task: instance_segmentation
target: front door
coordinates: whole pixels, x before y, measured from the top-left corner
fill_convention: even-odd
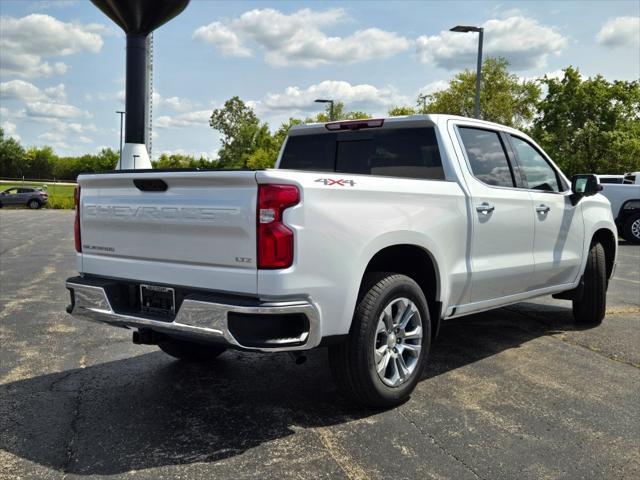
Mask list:
[[[573,206],[568,195],[571,193],[554,167],[547,161],[539,150],[526,139],[511,135],[510,141],[515,152],[523,187],[529,189],[533,202],[535,214],[535,230],[533,251],[535,266],[530,288],[535,289],[575,282],[580,271],[584,238],[584,226],[580,204]]]

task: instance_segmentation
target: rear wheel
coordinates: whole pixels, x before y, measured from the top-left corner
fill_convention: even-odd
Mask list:
[[[635,214],[631,215],[625,221],[623,227],[623,235],[626,240],[631,243],[636,244],[640,244],[640,212]]]
[[[169,355],[182,360],[192,362],[205,362],[213,360],[226,350],[224,347],[212,345],[205,345],[182,340],[173,338],[165,338],[157,344],[161,350]]]
[[[356,402],[373,407],[388,407],[400,404],[410,396],[420,378],[429,349],[431,337],[431,327],[427,302],[421,289],[411,278],[400,274],[380,273],[370,275],[366,278],[362,296],[357,305],[349,338],[344,343],[331,347],[329,351],[331,370],[338,386],[345,395]]]
[[[41,203],[40,201],[36,199],[31,199],[27,204],[27,206],[31,209],[37,209],[41,208]]]
[[[582,280],[584,284],[582,298],[579,300],[573,300],[573,315],[577,323],[587,325],[597,325],[601,323],[605,316],[606,304],[606,294],[607,286],[605,253],[602,244],[596,242],[591,245],[588,255],[586,267]]]

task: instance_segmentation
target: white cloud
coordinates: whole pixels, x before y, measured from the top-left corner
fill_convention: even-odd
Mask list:
[[[16,79],[0,83],[0,98],[7,99],[13,99],[20,100],[25,102],[42,100],[51,101],[66,101],[66,96],[65,85],[61,83],[55,86],[48,87],[43,90],[31,83],[23,80]]]
[[[271,110],[317,111],[323,107],[313,101],[318,98],[328,98],[345,103],[346,109],[350,110],[363,109],[372,109],[410,103],[410,99],[398,93],[395,88],[389,86],[380,88],[367,84],[361,84],[353,85],[345,81],[326,80],[310,86],[305,89],[295,86],[288,87],[281,93],[268,93],[259,105]]]
[[[175,96],[159,100],[159,105],[166,106],[178,112],[185,112],[193,109],[195,106],[194,102],[188,99]],[[155,104],[155,98],[154,101]]]
[[[638,48],[640,45],[640,17],[626,16],[610,19],[603,25],[596,38],[599,44],[612,48],[628,46]]]
[[[39,135],[38,138],[44,142],[55,143],[63,142],[65,137],[64,135],[58,132],[46,132],[46,133]]]
[[[154,118],[153,123],[154,128],[176,128],[196,126],[208,126],[209,119],[213,110],[199,110],[197,111],[189,112],[171,116],[165,115]]]
[[[68,66],[61,62],[50,63],[42,59],[47,57],[66,56],[85,51],[92,53],[98,53],[104,43],[99,33],[105,28],[96,24],[79,24],[63,22],[49,15],[37,14],[31,14],[21,18],[6,16],[0,17],[0,28],[2,32],[0,39],[0,72],[4,75],[14,75],[28,78],[66,73]]]
[[[194,38],[210,43],[219,48],[224,55],[233,56],[248,56],[251,52],[247,44],[253,42],[265,52],[266,63],[279,66],[290,65],[298,65],[309,67],[333,63],[350,63],[374,59],[387,58],[409,48],[411,43],[408,39],[395,33],[373,28],[358,31],[343,37],[327,35],[321,28],[333,26],[346,20],[346,12],[342,9],[331,9],[324,11],[318,11],[303,9],[288,15],[274,9],[255,9],[225,23],[215,22],[197,29],[194,33]]]
[[[206,26],[202,26],[195,30],[193,34],[193,38],[214,45],[224,56],[241,57],[247,57],[251,56],[251,51],[243,45],[238,35],[229,28],[219,22],[214,22]]]
[[[72,105],[57,103],[42,101],[33,102],[27,103],[25,112],[28,117],[43,118],[66,119],[82,117],[90,117],[89,113],[78,108]]]
[[[428,95],[435,93],[435,92],[447,89],[449,85],[448,81],[441,80],[437,80],[427,84],[419,89],[419,94]]]
[[[5,136],[13,138],[18,141],[20,141],[21,137],[17,134],[17,129],[15,124],[9,121],[4,121],[0,126],[2,127]]]
[[[521,16],[514,16],[504,19],[494,19],[487,21],[483,25],[485,31],[484,35],[483,56],[501,56],[506,58],[514,70],[526,70],[532,68],[540,68],[545,66],[549,55],[558,54],[568,45],[568,39],[550,27],[542,25],[535,20]],[[477,54],[478,33],[461,33],[446,31],[442,31],[438,34],[433,36],[420,36],[417,40],[417,53],[420,60],[425,63],[433,64],[439,67],[450,70],[462,68],[474,68]]]

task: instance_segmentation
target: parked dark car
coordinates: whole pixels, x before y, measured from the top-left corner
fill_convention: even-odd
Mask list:
[[[32,209],[38,209],[47,204],[48,200],[48,196],[47,192],[40,189],[25,187],[12,187],[5,190],[0,193],[0,207],[18,205],[26,206]]]

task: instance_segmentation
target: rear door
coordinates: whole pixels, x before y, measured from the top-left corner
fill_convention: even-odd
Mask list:
[[[471,268],[472,272],[471,303],[487,301],[526,291],[534,268],[533,249],[534,221],[532,200],[528,191],[516,188],[515,173],[508,159],[507,146],[500,132],[489,129],[459,125],[456,131],[463,147],[466,165],[463,169],[471,195],[472,236],[471,249]]]
[[[580,203],[574,206],[569,197],[570,191],[556,170],[545,158],[542,152],[525,138],[514,135],[509,135],[517,161],[523,188],[528,189],[533,201],[535,225],[533,251],[535,266],[530,288],[537,289],[557,285],[572,283],[577,277],[581,268],[584,237],[584,225]]]
[[[256,208],[257,186],[254,172],[201,172],[127,173],[80,176],[79,181],[81,188],[81,220],[82,268],[85,273],[174,285],[181,285],[217,290],[251,293],[256,292]]]

